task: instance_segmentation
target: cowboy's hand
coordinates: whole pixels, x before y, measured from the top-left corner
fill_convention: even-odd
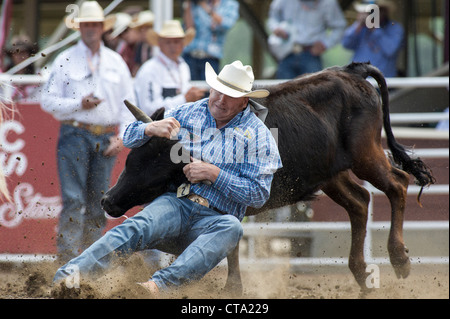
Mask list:
[[[289,37],[289,33],[287,32],[282,28],[278,28],[274,30],[273,33],[277,36],[283,39],[288,39]]]
[[[220,172],[220,168],[214,165],[191,158],[191,163],[187,165],[182,169],[187,178],[190,183],[195,184],[195,183],[208,182],[214,183],[216,180]]]
[[[326,50],[326,46],[320,41],[318,41],[314,43],[311,49],[311,54],[315,56],[319,56],[323,54]]]
[[[114,136],[110,137],[110,144],[106,150],[103,153],[104,156],[111,157],[118,155],[124,148],[123,142],[121,138],[117,136]]]
[[[171,117],[159,121],[155,121],[148,124],[145,129],[145,135],[149,136],[149,137],[153,136],[164,137],[170,139],[174,137],[178,134],[180,128],[180,124],[175,118]]]
[[[92,109],[96,107],[101,103],[103,102],[103,100],[96,97],[95,97],[93,93],[92,93],[87,96],[82,98],[82,103],[81,101],[82,107],[82,109],[87,110],[88,110]]]

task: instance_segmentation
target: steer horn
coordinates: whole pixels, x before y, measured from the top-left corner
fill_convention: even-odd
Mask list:
[[[125,105],[126,105],[129,110],[134,116],[138,121],[143,121],[141,122],[148,123],[153,122],[153,120],[146,114],[140,109],[136,106],[131,103],[127,100],[124,100]]]

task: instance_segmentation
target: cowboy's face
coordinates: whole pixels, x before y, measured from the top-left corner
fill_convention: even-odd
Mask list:
[[[80,23],[80,28],[81,38],[86,45],[90,48],[94,46],[94,47],[99,45],[101,41],[103,32],[103,22],[84,22]]]
[[[177,61],[177,60],[181,55],[183,51],[184,47],[184,38],[165,38],[159,37],[158,41],[160,49],[166,56],[172,60]]]
[[[216,121],[217,127],[220,128],[224,126],[247,107],[249,98],[248,97],[236,98],[231,97],[220,92],[214,89],[210,90],[209,104],[209,108],[210,112]]]

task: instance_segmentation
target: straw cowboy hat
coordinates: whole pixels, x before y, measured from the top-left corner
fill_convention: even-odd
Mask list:
[[[382,0],[370,1],[366,0],[356,4],[354,6],[356,11],[361,13],[365,12],[369,12],[365,9],[370,5],[376,5],[380,7],[384,7],[388,9],[391,13],[395,11],[396,7],[394,3],[392,1],[386,0]]]
[[[205,68],[206,81],[210,87],[228,96],[235,98],[245,97],[262,98],[269,96],[269,91],[265,90],[256,90],[252,91],[254,79],[252,67],[248,65],[244,66],[241,61],[236,61],[231,64],[226,65],[218,75],[216,73],[210,64],[207,61]]]
[[[120,12],[114,15],[115,17],[115,21],[113,26],[113,30],[111,34],[111,38],[115,38],[125,31],[130,25],[131,21],[132,23],[132,18],[129,14]]]
[[[133,16],[133,19],[130,25],[130,28],[134,28],[133,29],[146,26],[151,27],[153,27],[155,18],[153,13],[149,10],[145,10],[138,13],[137,15]]]
[[[79,15],[73,19],[74,24],[70,24],[75,30],[79,29],[79,23],[88,22],[104,22],[104,31],[108,31],[112,28],[115,22],[115,17],[111,16],[107,19],[105,19],[103,8],[99,5],[97,1],[86,1],[82,3],[80,8]]]
[[[158,46],[158,38],[184,38],[184,45],[186,46],[194,39],[195,35],[195,31],[193,28],[189,28],[185,33],[182,27],[180,22],[177,20],[169,20],[164,22],[164,25],[159,33],[152,29],[149,30],[147,34],[147,40],[150,44],[154,46]]]
[[[77,23],[88,22],[104,22],[105,19],[102,7],[99,5],[97,1],[85,1],[81,6],[78,17],[73,20]]]

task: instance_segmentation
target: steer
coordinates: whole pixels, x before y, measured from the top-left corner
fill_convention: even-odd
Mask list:
[[[391,263],[398,278],[406,278],[410,272],[410,262],[403,239],[403,219],[410,173],[414,176],[418,185],[424,187],[436,182],[431,172],[420,159],[411,159],[403,146],[397,143],[393,135],[390,123],[388,90],[384,77],[378,69],[368,63],[353,63],[344,67],[333,67],[277,85],[265,87],[272,94],[257,101],[269,109],[265,123],[269,129],[278,128],[278,144],[283,166],[274,176],[270,198],[261,209],[248,208],[247,215],[254,215],[268,209],[273,209],[305,200],[313,199],[316,192],[321,190],[335,202],[347,210],[350,219],[352,236],[349,260],[349,267],[361,289],[366,290],[366,265],[363,252],[370,197],[368,191],[351,178],[350,171],[361,180],[367,181],[386,194],[391,204],[391,226],[388,242],[388,250]],[[120,216],[132,207],[150,202],[173,186],[181,184],[185,179],[182,169],[187,161],[171,162],[171,152],[180,147],[177,141],[154,137],[149,142],[129,153],[124,169],[116,184],[105,195],[101,203],[107,213],[116,217]],[[242,289],[239,270],[238,248],[228,257],[229,273],[227,288]],[[383,126],[394,164],[386,156],[381,143],[381,133]],[[138,109],[128,105],[137,119],[147,122],[152,121]],[[370,76],[377,81],[380,93],[365,79]],[[152,116],[154,120],[162,119],[164,113],[160,110]]]

